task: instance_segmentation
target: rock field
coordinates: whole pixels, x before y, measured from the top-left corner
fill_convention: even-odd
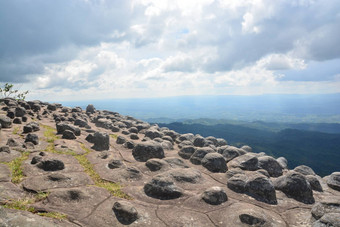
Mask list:
[[[250,146],[237,147],[231,146],[223,139],[190,134],[180,134],[167,128],[163,128],[114,112],[95,109],[94,105],[88,105],[86,109],[65,107],[60,104],[54,104],[37,101],[19,101],[8,98],[0,100],[0,226],[94,226],[198,226],[312,226],[317,227],[340,226],[340,171],[323,178],[315,174],[313,170],[307,166],[299,166],[292,170],[287,169],[287,160],[283,157],[276,159],[263,153],[253,153]]]

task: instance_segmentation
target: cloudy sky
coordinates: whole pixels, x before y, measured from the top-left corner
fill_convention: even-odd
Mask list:
[[[149,0],[0,0],[0,83],[10,82],[22,89],[31,90],[29,99],[56,100],[74,100],[116,98],[176,96],[181,95],[264,94],[336,93],[340,92],[340,0],[334,0]]]

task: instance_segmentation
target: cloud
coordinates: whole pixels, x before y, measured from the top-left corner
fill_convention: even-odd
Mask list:
[[[27,84],[32,89],[39,89],[35,96],[62,91],[64,99],[73,98],[86,98],[91,91],[95,97],[125,97],[160,96],[186,94],[209,94],[275,92],[293,91],[296,83],[295,92],[309,92],[306,86],[313,83],[314,91],[331,92],[340,92],[333,86],[327,89],[331,82],[337,83],[340,61],[340,13],[340,5],[334,0],[294,0],[290,1],[250,0],[176,0],[172,1],[144,0],[115,1],[103,0],[62,0],[58,1],[46,0],[2,0],[0,4],[0,32],[5,35],[0,36],[0,81],[19,82]]]

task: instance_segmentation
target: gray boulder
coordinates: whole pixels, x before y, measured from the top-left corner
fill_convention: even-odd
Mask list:
[[[190,159],[190,158],[196,150],[197,149],[193,146],[186,146],[182,147],[178,153],[179,156],[185,159]]]
[[[245,152],[240,150],[239,148],[232,146],[224,145],[226,146],[219,147],[217,150],[217,152],[223,155],[223,156],[226,160],[228,162],[237,157],[245,153]]]
[[[151,139],[160,138],[163,136],[160,132],[155,129],[148,129],[145,133],[145,137],[147,137]]]
[[[257,200],[260,201],[270,204],[277,204],[277,202],[275,190],[274,186],[270,179],[262,175],[258,174],[254,174],[248,178],[246,185],[246,190],[247,194],[248,194]]]
[[[146,166],[147,167],[148,167],[150,171],[158,171],[169,166],[167,162],[161,159],[158,159],[155,158],[147,160],[145,164]]]
[[[115,214],[118,221],[124,225],[129,225],[131,224],[138,219],[138,213],[134,206],[130,203],[126,201],[117,201],[119,202],[115,202],[112,209]]]
[[[294,171],[291,171],[287,173],[287,174],[276,179],[274,182],[275,189],[279,190],[286,194],[289,197],[301,202],[308,204],[313,204],[315,201],[313,195],[312,187],[311,186],[304,175],[301,174]]]
[[[312,188],[312,190],[319,191],[319,192],[323,192],[322,186],[321,185],[317,177],[312,175],[307,175],[306,178],[307,180],[310,184]]]
[[[75,134],[71,131],[69,130],[65,130],[63,133],[62,137],[63,139],[67,139],[71,140],[76,139],[76,138]]]
[[[18,117],[23,117],[26,113],[26,109],[22,107],[18,106],[20,107],[16,107],[15,110],[15,116]]]
[[[219,205],[227,201],[228,199],[226,192],[220,187],[211,187],[204,191],[202,195],[201,196],[202,200],[209,204],[214,205]]]
[[[95,132],[92,140],[94,144],[92,148],[93,149],[97,151],[109,150],[110,148],[110,142],[109,135],[107,133]]]
[[[288,163],[287,159],[283,157],[280,157],[276,159],[283,169],[287,169],[288,165]]]
[[[227,184],[228,188],[234,191],[239,193],[243,193],[246,192],[246,184],[248,179],[246,175],[244,174],[235,174],[235,175],[229,178],[227,182]]]
[[[177,186],[174,182],[170,177],[166,177],[161,175],[156,175],[158,176],[153,177],[151,181],[144,185],[144,190],[145,194],[151,197],[156,198],[162,200],[166,200],[175,199],[181,197],[183,194],[183,189]]]
[[[25,139],[25,143],[30,142],[34,144],[35,145],[37,145],[39,142],[39,138],[36,134],[32,134],[31,133],[27,134],[27,135]]]
[[[137,161],[145,162],[146,161],[152,158],[159,158],[161,159],[165,157],[164,155],[164,151],[162,147],[159,143],[151,141],[146,141],[148,142],[142,142],[138,144],[133,148],[132,153],[132,154]]]
[[[94,105],[90,104],[86,107],[86,113],[93,113],[91,114],[95,113],[96,109],[95,109]]]
[[[330,188],[331,188],[335,190],[340,191],[340,172],[333,172],[329,177],[328,175],[327,184]]]
[[[205,146],[207,142],[206,139],[200,136],[196,136],[193,142],[194,146],[199,147],[203,147]]]
[[[282,171],[282,167],[277,161],[277,160],[270,156],[261,156],[263,157],[259,157],[258,160],[259,168],[265,169],[269,174],[272,177],[277,177],[281,176],[283,172]]]
[[[231,161],[230,162],[230,166],[231,166],[235,168],[240,168],[244,170],[254,171],[255,170],[259,169],[258,164],[258,159],[254,154],[250,154],[250,153],[248,154],[244,154],[246,155],[239,156],[235,158]]]
[[[200,165],[201,164],[201,160],[203,159],[206,154],[210,153],[214,153],[214,150],[213,149],[208,147],[203,147],[205,148],[198,148],[193,154],[190,158],[190,162],[196,165]]]
[[[227,167],[226,162],[224,158],[221,154],[217,153],[207,153],[201,161],[202,166],[209,170],[209,171],[214,172],[224,173],[227,171]]]
[[[331,213],[336,213],[339,217],[340,215],[340,197],[338,196],[326,196],[328,197],[324,197],[318,202],[314,204],[311,210],[311,212],[312,216],[317,220],[319,219],[326,214]]]
[[[315,172],[309,167],[305,165],[299,165],[301,166],[297,166],[294,170],[296,172],[300,173],[304,175],[315,175]]]
[[[77,127],[70,124],[61,122],[61,123],[56,124],[57,134],[64,134],[62,133],[66,130],[69,130],[73,132],[76,136],[80,136],[81,132],[81,130]]]
[[[12,120],[8,117],[4,115],[0,115],[0,123],[3,129],[4,128],[11,128],[12,124]]]

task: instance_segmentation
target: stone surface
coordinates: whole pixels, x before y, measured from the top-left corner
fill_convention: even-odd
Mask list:
[[[332,173],[328,178],[327,181],[327,185],[331,188],[335,190],[340,191],[340,172],[336,172]]]

